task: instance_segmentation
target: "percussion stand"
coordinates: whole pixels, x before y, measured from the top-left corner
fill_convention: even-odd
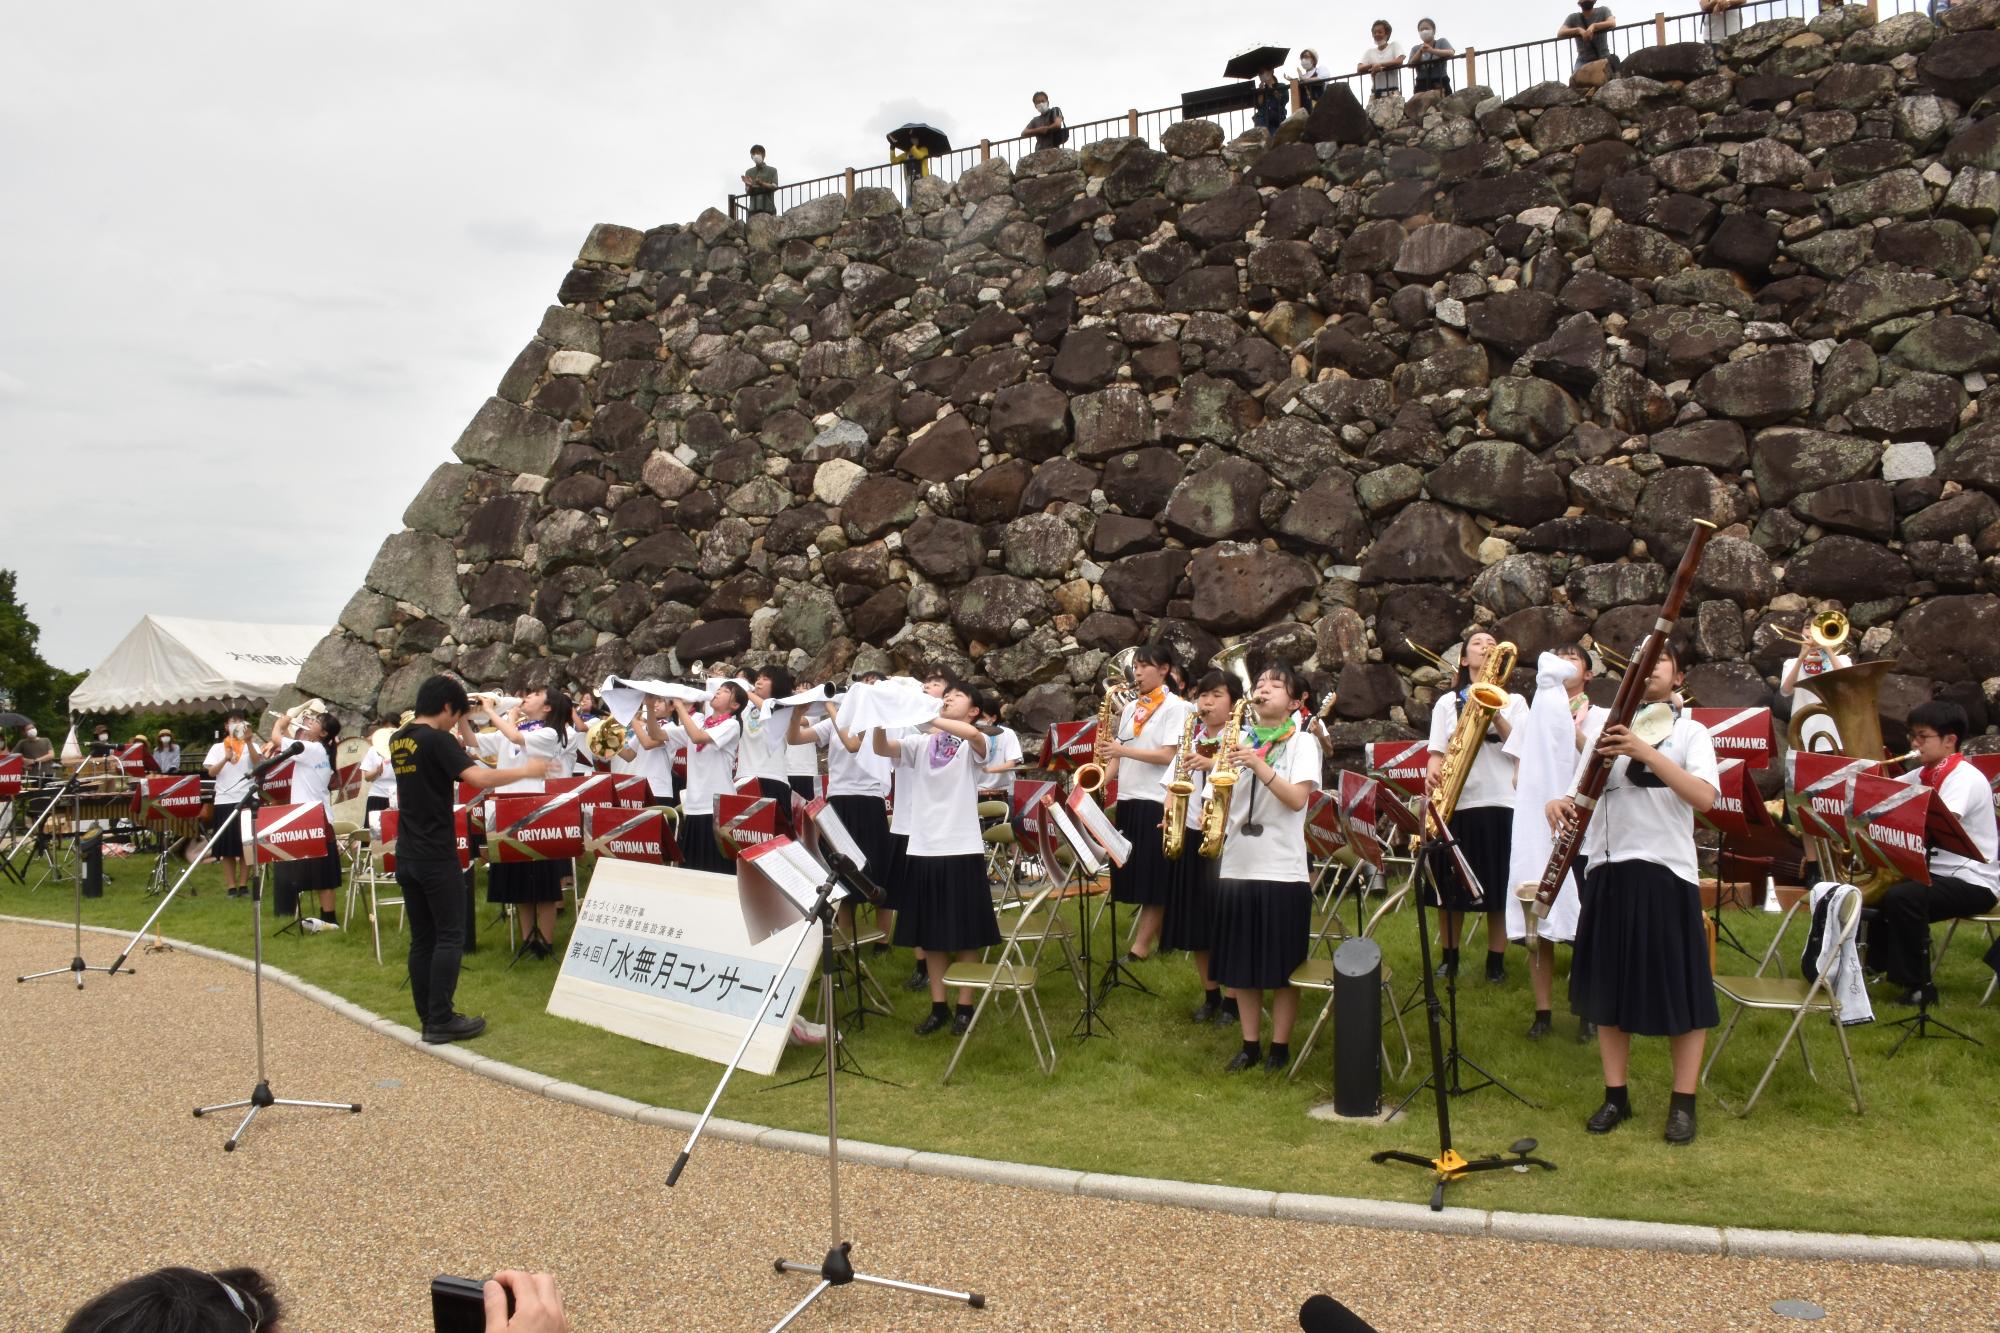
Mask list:
[[[1429,1207],[1434,1211],[1442,1211],[1446,1186],[1470,1174],[1538,1166],[1551,1172],[1557,1169],[1553,1163],[1532,1155],[1539,1144],[1532,1138],[1521,1138],[1510,1146],[1511,1158],[1496,1153],[1468,1161],[1453,1147],[1440,1018],[1441,1007],[1432,968],[1429,928],[1421,885],[1414,885],[1431,1068],[1431,1072],[1390,1115],[1391,1120],[1427,1085],[1432,1086],[1440,1147],[1433,1158],[1395,1149],[1373,1152],[1370,1160],[1376,1163],[1396,1162],[1423,1167],[1435,1176]],[[1476,884],[1449,830],[1438,820],[1429,800],[1422,802],[1426,830],[1434,827],[1470,884]],[[1435,874],[1428,864],[1431,834],[1427,831],[1418,846],[1412,875],[1428,875],[1435,890]],[[1491,1083],[1513,1092],[1473,1065]],[[1454,1036],[1453,1060],[1459,1059]]]
[[[777,1273],[808,1273],[819,1279],[805,1297],[772,1327],[771,1333],[787,1328],[830,1288],[858,1283],[935,1297],[984,1309],[985,1297],[978,1293],[957,1291],[858,1272],[849,1257],[853,1242],[841,1238],[837,1075],[842,1063],[837,1057],[827,1062],[827,1156],[829,1172],[830,1247],[819,1264],[777,1258],[772,1266]],[[774,981],[724,1070],[705,1109],[666,1177],[668,1187],[675,1186],[725,1089],[780,994],[780,986]],[[824,950],[830,950],[834,923],[834,895],[847,869],[836,855],[834,872],[828,875],[806,917],[817,924]],[[826,1042],[837,1045],[839,1038],[831,975],[823,965],[820,974],[822,1007],[828,1017]],[[780,980],[792,970],[811,932],[802,931],[789,956],[775,975]]]
[[[25,864],[32,864],[37,840],[46,836],[42,832],[43,826],[60,803],[78,784],[81,774],[80,769],[71,773],[60,788],[53,794],[19,839],[14,840],[9,846],[5,856],[0,856],[0,873],[25,887],[38,887],[28,885],[25,871],[14,863],[14,852],[24,845],[31,849]],[[15,799],[26,799],[25,788],[22,796]]]
[[[194,1108],[193,1114],[197,1119],[214,1112],[248,1108],[246,1115],[223,1145],[224,1152],[233,1152],[252,1122],[261,1111],[273,1106],[344,1110],[358,1114],[362,1108],[359,1103],[343,1103],[276,1098],[272,1093],[266,1073],[264,1012],[262,1002],[262,941],[261,911],[264,868],[260,859],[250,883],[253,948],[253,1002],[255,1018],[256,1083],[246,1099]],[[245,820],[249,827],[255,828],[255,812],[261,803],[262,778],[253,775],[250,790],[233,817]]]

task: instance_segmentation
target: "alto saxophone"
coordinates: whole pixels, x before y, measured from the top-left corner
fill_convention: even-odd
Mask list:
[[[1493,715],[1506,705],[1508,697],[1503,684],[1514,669],[1518,649],[1511,641],[1501,641],[1491,650],[1477,678],[1468,687],[1467,696],[1440,767],[1437,793],[1429,803],[1434,819],[1428,830],[1435,837],[1440,831],[1438,826],[1450,820]]]
[[[1238,780],[1236,765],[1227,757],[1239,744],[1243,722],[1252,704],[1247,697],[1237,703],[1222,733],[1214,765],[1209,778],[1209,791],[1202,815],[1202,837],[1198,850],[1202,857],[1212,859],[1220,857],[1233,787]]]
[[[1169,859],[1178,859],[1184,852],[1187,806],[1195,787],[1189,775],[1198,723],[1198,713],[1190,707],[1176,756],[1173,774],[1167,786],[1168,802],[1162,829],[1163,854]]]
[[[1073,789],[1092,794],[1099,792],[1107,782],[1110,749],[1130,683],[1132,666],[1137,654],[1137,648],[1126,648],[1105,662],[1103,684],[1104,694],[1097,717],[1091,760],[1079,766],[1073,776]]]

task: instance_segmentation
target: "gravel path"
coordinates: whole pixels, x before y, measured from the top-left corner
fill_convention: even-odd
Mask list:
[[[555,1271],[580,1330],[763,1329],[806,1291],[806,1278],[776,1278],[768,1260],[779,1253],[816,1260],[824,1244],[824,1162],[721,1141],[706,1142],[675,1192],[661,1183],[681,1136],[522,1093],[415,1052],[274,985],[265,989],[271,1077],[277,1096],[365,1103],[363,1115],[290,1109],[263,1112],[235,1155],[219,1150],[235,1119],[190,1117],[192,1105],[246,1096],[254,1075],[249,979],[241,970],[184,955],[139,956],[137,977],[8,986],[0,1014],[0,1328],[56,1328],[66,1311],[115,1280],[165,1263],[254,1264],[274,1273],[293,1310],[288,1333],[429,1329],[427,1281],[439,1272],[479,1275],[507,1265]],[[1073,1197],[848,1165],[842,1177],[847,1229],[864,1270],[987,1293],[984,1313],[876,1289],[833,1292],[795,1327],[863,1330],[1286,1329],[1307,1293],[1330,1290],[1383,1328],[1536,1329],[1801,1328],[1768,1308],[1778,1298],[1808,1299],[1828,1309],[1820,1329],[1994,1328],[2000,1273],[1670,1256],[1290,1223]],[[0,974],[40,969],[68,947],[59,932],[0,924]],[[754,1105],[735,1095],[723,1110],[754,1119]]]

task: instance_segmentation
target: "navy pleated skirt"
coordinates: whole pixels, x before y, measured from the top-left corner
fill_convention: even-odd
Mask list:
[[[1592,867],[1584,885],[1570,980],[1570,1007],[1582,1018],[1639,1035],[1672,1036],[1716,1026],[1719,1020],[1698,886],[1651,862],[1623,861]]]
[[[1168,899],[1169,863],[1164,854],[1160,827],[1165,807],[1158,801],[1121,798],[1114,807],[1114,825],[1132,843],[1132,850],[1124,867],[1113,866],[1111,870],[1111,892],[1114,902],[1148,906],[1164,905]]]
[[[985,858],[978,854],[935,857],[904,855],[899,886],[904,898],[897,904],[894,943],[899,946],[923,948],[927,953],[985,949],[1000,944],[1001,938],[985,870]]]
[[[1222,879],[1217,884],[1215,930],[1210,961],[1210,976],[1217,986],[1245,989],[1275,989],[1289,985],[1291,974],[1305,961],[1309,948],[1312,897],[1309,882]]]

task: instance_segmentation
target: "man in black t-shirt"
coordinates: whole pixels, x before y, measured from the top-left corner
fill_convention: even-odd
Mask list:
[[[395,732],[389,743],[390,763],[396,778],[398,814],[396,879],[404,894],[411,935],[408,963],[412,994],[425,1043],[439,1044],[471,1038],[485,1030],[485,1019],[456,1013],[454,1000],[468,925],[466,896],[458,859],[454,807],[458,781],[486,790],[546,775],[547,763],[537,760],[509,769],[483,767],[474,760],[454,732],[471,708],[464,686],[447,676],[433,676],[419,686],[412,721]]]
[[[1609,33],[1618,24],[1610,8],[1605,5],[1581,5],[1566,19],[1556,37],[1574,39],[1577,66],[1612,57]]]
[[[1023,137],[1033,136],[1037,151],[1061,147],[1069,137],[1063,113],[1059,107],[1052,107],[1048,93],[1037,91],[1032,98],[1037,114],[1027,123],[1022,132]]]

